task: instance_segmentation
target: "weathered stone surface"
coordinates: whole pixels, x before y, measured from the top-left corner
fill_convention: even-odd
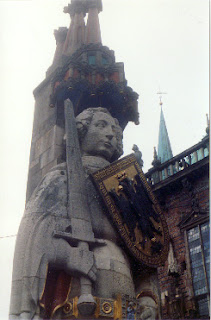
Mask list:
[[[40,170],[38,171],[34,174],[31,173],[31,170],[29,170],[28,179],[27,188],[26,197],[26,201],[28,201],[28,200],[32,194],[34,190],[39,183],[42,178],[42,172]]]
[[[55,145],[53,145],[43,153],[41,154],[40,159],[40,166],[41,170],[43,168],[50,163],[55,159],[57,159],[62,153],[62,146],[58,146],[54,144]]]
[[[125,276],[120,273],[110,270],[98,270],[97,275],[97,281],[95,286],[95,290],[96,296],[107,298],[116,298],[117,293],[123,295],[127,294],[130,298],[134,298],[135,297],[135,293],[134,286],[132,279]]]
[[[43,178],[50,170],[51,169],[56,166],[56,165],[60,163],[57,159],[54,159],[53,161],[49,163],[45,166],[42,168],[41,175]]]
[[[54,144],[55,145],[62,145],[62,141],[64,134],[64,129],[59,127],[56,125],[55,125],[41,137],[36,141],[35,146],[35,153],[34,157],[35,159],[37,158],[47,150]]]
[[[39,162],[39,158],[36,159],[32,161],[31,162],[29,168],[30,169],[37,165]]]
[[[34,121],[33,132],[33,137],[37,135],[39,131],[40,126],[44,123],[49,123],[49,118],[51,118],[55,113],[56,115],[56,109],[50,108],[49,107],[49,98],[52,92],[52,86],[50,80],[50,79],[47,80],[49,81],[45,83],[45,87],[44,87],[39,91],[39,95],[35,95],[36,100],[35,107]],[[45,132],[49,130],[47,128],[47,130]]]
[[[118,123],[103,108],[93,110],[87,110],[76,119],[81,144],[82,160],[86,173],[86,189],[88,197],[88,203],[95,240],[95,244],[88,245],[87,241],[90,225],[81,212],[82,208],[77,204],[77,196],[83,197],[74,190],[74,183],[71,183],[72,189],[68,191],[66,163],[60,164],[49,171],[34,191],[26,206],[26,210],[19,231],[16,246],[14,262],[13,284],[10,313],[20,319],[23,312],[30,319],[35,319],[35,315],[46,280],[46,272],[48,264],[57,269],[65,271],[73,277],[72,286],[69,297],[80,296],[82,287],[79,280],[85,277],[93,282],[92,295],[104,298],[115,299],[118,294],[125,295],[133,299],[136,295],[131,266],[131,258],[126,255],[121,247],[121,240],[110,219],[88,174],[107,165],[113,157],[122,154],[122,143]],[[58,237],[61,231],[71,235],[73,242]],[[71,209],[68,216],[68,199],[72,191],[73,193]],[[44,163],[51,163],[50,152]],[[140,283],[138,289],[143,288]],[[73,174],[73,179],[77,177]]]
[[[154,300],[150,297],[148,296],[144,296],[146,297],[142,297],[142,299],[140,301],[140,315],[141,319],[146,320],[144,319],[152,320],[156,319],[158,316],[158,306]]]
[[[112,270],[120,273],[125,275],[129,278],[131,275],[129,262],[122,250],[115,244],[111,241],[109,240],[105,240],[105,246],[99,247],[94,249],[94,252],[96,260],[96,265],[98,269]]]
[[[65,240],[54,238],[53,235],[54,231],[64,230],[71,222],[67,217],[67,191],[66,176],[64,173],[66,163],[57,167],[48,173],[36,189],[26,207],[26,211],[22,220],[18,235],[16,246],[14,261],[13,284],[11,300],[11,314],[21,314],[22,309],[26,311],[33,317],[35,309],[44,287],[46,276],[47,263],[52,263],[56,268],[60,268],[73,275],[81,274],[88,275],[94,264],[93,255],[91,251],[75,247],[71,247]],[[95,281],[94,274],[92,271],[91,279]]]

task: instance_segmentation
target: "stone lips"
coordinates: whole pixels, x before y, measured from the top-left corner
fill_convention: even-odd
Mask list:
[[[116,227],[118,231],[125,243],[127,248],[132,255],[142,264],[151,267],[155,268],[165,263],[168,255],[169,245],[169,234],[167,224],[164,216],[161,210],[157,200],[154,195],[141,169],[136,160],[134,154],[131,154],[98,171],[92,174],[92,178],[98,190],[101,195],[106,206],[109,212],[111,219]],[[135,242],[130,239],[129,233],[123,222],[121,214],[114,201],[109,193],[111,188],[115,188],[117,184],[115,176],[123,170],[127,174],[132,177],[134,176],[134,173],[138,174],[141,180],[143,186],[147,192],[153,204],[154,209],[159,216],[162,233],[162,237],[160,237],[163,247],[159,253],[153,254],[148,251],[147,250],[137,246]],[[149,247],[149,241],[148,244]]]

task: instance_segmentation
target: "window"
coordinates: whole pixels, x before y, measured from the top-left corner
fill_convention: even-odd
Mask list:
[[[189,250],[190,259],[192,275],[192,279],[194,292],[198,306],[199,315],[202,317],[205,317],[209,315],[209,295],[210,287],[209,289],[210,277],[210,255],[209,232],[209,222],[206,222],[191,229],[187,231],[187,235]]]
[[[95,65],[96,63],[96,59],[95,55],[89,55],[88,58],[88,64],[91,65]]]
[[[209,151],[207,147],[204,149],[204,157],[210,156],[209,155]]]
[[[103,65],[107,65],[108,63],[108,62],[107,58],[106,58],[102,56],[102,63]]]

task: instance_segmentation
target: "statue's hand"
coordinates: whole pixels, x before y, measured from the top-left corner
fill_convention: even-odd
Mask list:
[[[48,253],[48,262],[55,268],[65,271],[72,276],[84,276],[88,278],[93,281],[97,280],[96,279],[97,267],[96,269],[93,252],[89,250],[88,244],[84,242],[79,243],[78,247],[74,247],[70,246],[67,241],[61,238],[53,238],[53,246],[54,250],[50,250]]]
[[[76,270],[75,271],[75,273],[79,272],[80,274],[89,278],[91,279],[89,280],[95,281],[96,280],[96,276],[97,270],[95,263],[94,256],[93,252],[89,250],[89,247],[87,243],[83,242],[79,243],[78,247],[72,248],[73,252],[73,260],[70,256],[68,264],[68,268]]]

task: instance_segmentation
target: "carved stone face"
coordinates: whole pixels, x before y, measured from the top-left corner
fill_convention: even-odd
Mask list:
[[[112,157],[117,147],[117,143],[116,134],[117,127],[114,119],[110,115],[103,112],[96,112],[93,116],[87,132],[81,144],[82,155],[100,156],[104,158],[109,161]]]

